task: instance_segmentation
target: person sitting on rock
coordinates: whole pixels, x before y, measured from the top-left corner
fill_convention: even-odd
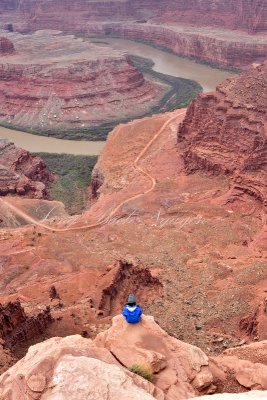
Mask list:
[[[140,322],[142,313],[142,310],[140,306],[136,304],[135,296],[132,294],[130,294],[128,298],[128,302],[127,303],[123,309],[122,314],[125,318],[128,323],[133,324]]]

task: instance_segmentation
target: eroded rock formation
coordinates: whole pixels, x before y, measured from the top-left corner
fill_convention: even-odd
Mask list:
[[[33,338],[45,332],[46,328],[52,321],[49,307],[33,315],[27,316],[19,301],[14,302],[10,302],[6,305],[0,305],[0,337],[4,342],[5,346],[13,350],[18,346],[22,346],[24,342]]]
[[[0,394],[2,397],[9,393],[9,398],[13,400],[17,400],[23,392],[29,397],[36,396],[40,399],[51,399],[57,397],[68,400],[77,399],[77,393],[79,393],[79,399],[95,400],[97,398],[105,400],[111,400],[115,398],[119,395],[124,399],[131,400],[151,400],[155,398],[148,393],[156,391],[153,385],[147,382],[124,369],[122,369],[116,360],[109,351],[98,347],[90,340],[85,339],[78,335],[64,338],[54,338],[39,344],[30,348],[25,358],[17,363],[11,370],[1,376],[1,385]],[[20,386],[13,384],[13,380],[20,376]]]
[[[135,23],[87,23],[84,28],[86,34],[93,36],[116,36],[130,39],[143,41],[172,51],[177,54],[193,58],[217,65],[232,67],[245,67],[253,62],[266,59],[267,55],[266,35],[262,34],[256,36],[247,34],[243,32],[233,32],[229,30],[212,29],[194,26],[172,25],[173,26],[149,23],[143,24]]]
[[[251,314],[241,319],[241,320],[239,324],[241,331],[245,332],[250,338],[256,338],[261,337],[261,339],[267,339],[267,298],[265,298],[256,308]]]
[[[129,325],[122,316],[116,316],[112,322],[112,327],[106,331],[99,334],[94,341],[83,338],[78,335],[62,338],[56,337],[30,347],[26,356],[0,377],[0,396],[4,398],[8,394],[10,400],[17,400],[22,393],[28,397],[43,400],[59,397],[63,400],[77,399],[78,393],[80,400],[94,400],[98,398],[102,400],[110,400],[119,395],[124,399],[135,400],[182,400],[197,396],[202,393],[214,393],[221,381],[225,381],[228,392],[238,387],[238,391],[246,390],[242,383],[245,377],[249,373],[255,383],[262,381],[262,385],[258,384],[256,387],[264,388],[264,382],[267,365],[249,362],[249,370],[241,370],[240,365],[247,366],[248,362],[236,357],[236,365],[231,367],[231,371],[236,383],[230,381],[227,375],[230,371],[229,365],[233,357],[227,356],[210,359],[203,351],[196,347],[171,337],[155,323],[153,317],[143,316],[141,324]],[[136,364],[150,367],[152,383],[146,380],[128,369]],[[252,392],[248,395],[242,394],[241,399],[254,399],[253,395],[259,394],[258,400],[264,392]],[[13,385],[19,379],[20,385]]]
[[[209,369],[209,363],[208,358],[200,349],[180,341],[171,337],[158,326],[154,321],[153,317],[144,316],[141,323],[134,326],[127,324],[122,316],[118,316],[113,319],[113,323],[111,328],[105,332],[99,334],[95,340],[95,342],[98,346],[107,348],[120,362],[124,366],[128,368],[134,365],[151,365],[152,370],[155,375],[154,384],[163,391],[171,398],[175,396],[180,399],[196,395],[206,390],[212,385],[213,377]]]
[[[84,130],[125,118],[133,117],[147,112],[156,105],[167,89],[161,85],[154,84],[139,72],[128,57],[119,52],[103,46],[97,46],[86,41],[69,36],[58,35],[58,32],[42,31],[32,35],[8,34],[20,50],[15,56],[5,56],[0,66],[0,87],[1,91],[0,102],[1,107],[0,120],[5,124],[18,126],[31,131],[35,129],[54,135],[56,130],[61,130],[64,137],[64,130],[79,129]]]
[[[3,27],[11,26],[12,29],[24,32],[34,31],[40,29],[60,29],[69,33],[73,32],[100,36],[112,34],[139,40],[147,41],[187,56],[225,66],[245,66],[256,60],[261,60],[267,56],[266,33],[267,28],[266,5],[265,0],[231,0],[220,2],[213,0],[209,1],[203,0],[199,1],[195,0],[188,2],[184,0],[174,1],[166,0],[159,2],[155,0],[91,1],[85,0],[65,1],[47,1],[23,0],[19,2],[8,0],[9,6],[3,6],[3,14],[0,18]]]
[[[5,37],[0,37],[0,55],[12,54],[14,51],[14,46],[11,40],[10,40]]]
[[[204,0],[178,1],[136,0],[96,1],[80,0],[75,2],[58,0],[41,1],[25,0],[18,2],[9,0],[2,8],[4,13],[0,17],[0,24],[4,27],[8,27],[23,32],[35,31],[41,29],[59,29],[69,33],[100,35],[112,34],[139,40],[144,40],[162,46],[175,52],[202,60],[226,66],[244,66],[254,61],[266,58],[267,52],[266,38],[265,34],[267,30],[267,12],[265,0],[230,0],[222,2],[214,0],[208,1]]]
[[[118,262],[114,267],[113,265],[104,278],[101,283],[102,290],[98,290],[101,294],[98,308],[103,311],[105,315],[113,315],[120,311],[129,293],[135,293],[139,302],[145,303],[146,301],[151,302],[162,295],[162,285],[158,278],[152,276],[149,270],[141,266],[134,265],[130,262],[124,261],[123,260]]]
[[[218,86],[215,93],[198,96],[190,105],[185,118],[179,129],[178,141],[184,148],[183,158],[187,172],[193,172],[199,170],[205,171],[215,174],[224,174],[230,176],[233,188],[250,194],[265,204],[267,199],[267,132],[266,128],[267,118],[267,62],[243,74],[230,79]]]
[[[48,198],[48,184],[54,180],[53,175],[48,170],[43,160],[39,157],[31,155],[29,152],[20,148],[16,148],[14,144],[4,139],[0,139],[0,195],[14,194],[15,195],[24,195],[28,197],[39,198]]]
[[[61,0],[52,1],[42,0],[37,2],[36,0],[4,0],[1,4],[1,11],[14,11],[25,16],[27,22],[29,27],[44,27],[54,29],[56,24],[61,29],[58,24],[65,25],[69,22],[71,26],[79,24],[81,28],[89,20],[93,21],[126,20],[137,20],[141,23],[150,20],[156,21],[162,23],[176,24],[180,22],[203,26],[211,26],[235,29],[242,29],[251,32],[257,32],[266,31],[267,27],[266,8],[266,4],[264,0],[254,0],[250,1],[244,0],[227,0],[222,3],[215,0],[208,1],[204,0],[196,0],[175,2],[168,0],[164,0],[160,2],[153,0],[94,1],[82,0],[73,2],[70,0],[65,1]],[[65,18],[58,18],[63,15]],[[71,18],[72,14],[76,18]]]

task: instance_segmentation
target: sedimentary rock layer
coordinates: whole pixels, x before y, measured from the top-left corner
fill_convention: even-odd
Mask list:
[[[15,52],[14,51],[14,46],[11,40],[10,40],[5,37],[0,37],[0,55],[4,55]]]
[[[41,29],[60,29],[65,32],[82,34],[101,33],[101,24],[107,24],[104,29],[110,33],[134,39],[145,40],[184,55],[226,66],[242,66],[267,55],[266,35],[267,27],[267,5],[265,0],[230,0],[222,2],[214,0],[208,1],[204,0],[176,1],[164,0],[160,2],[156,0],[133,0],[97,1],[81,0],[77,1],[49,0],[22,0],[18,2],[14,0],[8,0],[2,6],[2,13],[0,17],[0,26],[9,30],[13,29],[22,32],[35,31]],[[93,29],[91,24],[98,23],[100,27]]]
[[[27,316],[24,311],[19,301],[15,302],[10,302],[4,306],[0,304],[0,338],[3,339],[6,346],[12,349],[16,348],[19,344],[20,347],[25,341],[43,333],[52,320],[49,307],[42,311],[41,311],[36,314],[31,316]]]
[[[215,93],[200,95],[193,101],[189,107],[185,118],[179,129],[178,140],[184,147],[184,160],[187,171],[192,172],[199,170],[208,171],[217,174],[221,173],[231,176],[233,186],[246,192],[265,203],[267,198],[267,133],[266,129],[267,117],[267,62],[244,74],[229,79],[224,83],[218,86]]]
[[[158,101],[165,92],[165,88],[159,85],[153,84],[142,75],[125,55],[109,48],[94,45],[72,36],[63,36],[47,31],[28,36],[12,33],[7,34],[14,40],[18,51],[16,55],[3,57],[0,67],[0,103],[1,107],[0,116],[0,121],[32,130],[37,129],[45,131],[51,131],[52,136],[54,130],[91,127],[126,117],[133,117],[149,111]]]
[[[0,139],[0,195],[14,194],[17,195],[23,195],[34,198],[48,198],[48,184],[54,180],[53,175],[48,170],[43,160],[39,157],[31,155],[29,152],[20,148],[16,148],[14,144],[4,139]]]
[[[201,28],[186,26],[177,26],[157,25],[149,23],[144,24],[132,23],[113,23],[86,23],[83,27],[84,34],[95,36],[115,36],[148,42],[167,49],[181,55],[224,66],[233,66],[240,67],[245,66],[256,60],[264,60],[267,56],[267,44],[266,35],[253,36],[242,32],[233,32],[229,30],[224,30]],[[70,28],[75,30],[75,25]]]
[[[13,11],[24,17],[30,27],[37,25],[49,27],[54,29],[56,24],[61,23],[65,20],[79,21],[81,27],[89,20],[94,21],[98,20],[105,21],[137,20],[142,21],[150,20],[157,21],[161,23],[188,23],[200,26],[211,26],[235,29],[242,29],[251,32],[267,31],[267,8],[265,0],[227,0],[223,2],[214,0],[207,1],[203,0],[178,1],[164,0],[160,2],[156,0],[129,0],[101,1],[81,0],[77,1],[65,0],[5,0],[1,2],[0,10],[7,12]]]

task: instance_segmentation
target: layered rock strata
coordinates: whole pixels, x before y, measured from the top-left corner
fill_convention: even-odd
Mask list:
[[[257,36],[250,35],[243,32],[234,33],[229,30],[210,29],[201,27],[159,25],[148,23],[144,24],[132,23],[88,23],[82,28],[87,35],[98,36],[115,36],[147,42],[167,49],[184,56],[193,58],[210,63],[228,67],[244,67],[257,60],[264,60],[267,56],[267,48],[266,35],[262,34]],[[71,29],[75,30],[75,26]]]
[[[12,54],[15,51],[14,46],[11,40],[10,40],[5,37],[0,37],[0,55]]]
[[[20,195],[35,198],[49,198],[48,189],[49,183],[53,181],[54,177],[48,170],[43,160],[39,157],[32,155],[27,151],[17,147],[11,142],[5,139],[0,139],[0,195],[5,195],[9,194],[16,195]]]
[[[49,307],[33,315],[27,316],[19,301],[14,302],[10,302],[4,306],[0,304],[0,338],[4,340],[5,346],[11,348],[9,349],[14,349],[18,346],[22,346],[24,342],[33,338],[45,332],[46,328],[52,321]]]
[[[160,2],[153,0],[142,0],[96,1],[80,0],[75,2],[58,0],[54,1],[45,1],[25,0],[18,2],[9,0],[3,8],[2,15],[0,15],[0,26],[10,31],[14,29],[21,32],[30,32],[42,29],[60,29],[67,33],[94,34],[100,35],[102,31],[136,40],[144,40],[171,50],[180,54],[224,66],[244,66],[256,60],[262,60],[267,54],[266,36],[267,26],[267,7],[264,0],[254,0],[249,2],[244,0],[222,2],[214,1],[196,0],[175,2],[168,0]]]
[[[36,130],[48,132],[52,135],[55,130],[84,129],[112,121],[142,114],[149,111],[165,93],[166,88],[146,80],[142,74],[136,69],[130,59],[123,54],[109,48],[94,45],[80,39],[76,39],[72,36],[64,36],[47,31],[28,36],[12,33],[8,33],[19,50],[15,55],[5,57],[0,65],[0,88],[1,92],[0,101],[1,108],[0,121],[7,125],[17,126],[31,130]]]
[[[200,95],[192,102],[188,109],[187,114],[179,129],[178,138],[179,144],[183,146],[184,151],[183,156],[186,170],[190,173],[196,171],[205,171],[216,174],[224,174],[231,177],[232,187],[247,193],[266,204],[267,198],[267,127],[267,62],[246,73],[229,79],[218,87],[215,93]]]
[[[81,0],[73,2],[70,0],[65,1],[61,0],[42,0],[37,2],[36,0],[6,0],[1,3],[1,10],[7,12],[16,12],[25,17],[29,26],[43,26],[55,28],[55,24],[61,23],[67,20],[73,23],[79,21],[82,27],[88,20],[93,21],[105,21],[138,20],[140,23],[149,20],[156,21],[162,23],[174,23],[181,22],[201,26],[207,26],[220,27],[232,29],[241,29],[255,33],[267,30],[267,12],[265,0],[254,0],[250,1],[244,0],[227,0],[222,3],[215,0],[208,1],[204,0],[196,0],[175,2],[168,0],[164,0],[160,2],[153,0],[135,0],[97,1]]]

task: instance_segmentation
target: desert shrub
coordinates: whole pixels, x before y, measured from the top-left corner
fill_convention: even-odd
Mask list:
[[[152,382],[153,378],[153,373],[150,365],[140,364],[133,364],[133,365],[129,367],[129,371],[130,371],[138,375],[151,382]]]
[[[53,200],[54,199],[63,202],[67,210],[71,214],[75,214],[83,212],[89,204],[89,198],[88,200],[89,193],[88,188],[90,184],[92,170],[97,161],[97,156],[88,156],[64,154],[35,153],[38,155],[44,160],[50,171],[57,175],[57,180],[50,185],[49,192]]]

